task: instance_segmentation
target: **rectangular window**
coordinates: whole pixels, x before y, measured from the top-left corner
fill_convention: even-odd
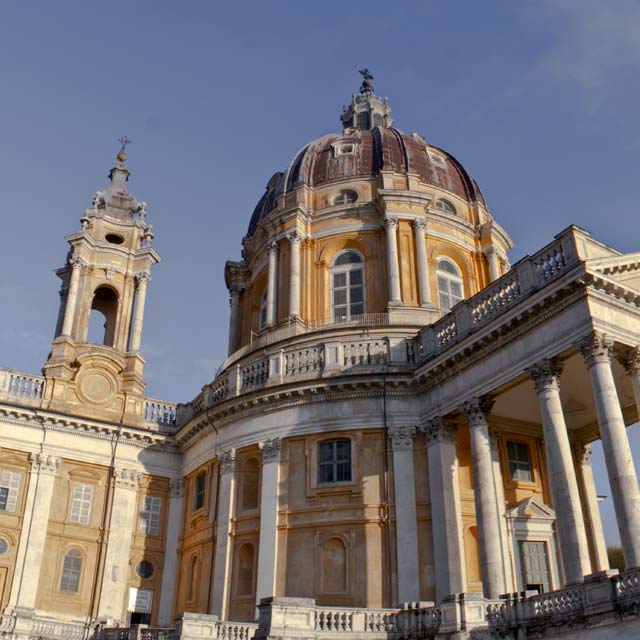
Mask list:
[[[519,481],[532,482],[532,477],[529,450],[529,446],[525,443],[513,441],[507,441],[507,456],[510,476],[512,480]]]
[[[351,481],[351,441],[346,439],[323,442],[318,445],[318,483],[347,482]]]
[[[206,487],[206,473],[203,472],[196,476],[194,485],[193,504],[193,510],[195,511],[200,509],[204,507],[205,503]]]
[[[67,553],[64,559],[60,585],[60,591],[67,593],[78,593],[79,585],[82,563],[82,558],[80,554],[77,550],[73,549]]]
[[[91,485],[76,484],[73,488],[71,507],[69,519],[71,523],[88,524],[90,515],[93,489]]]
[[[144,534],[157,536],[159,534],[160,526],[161,498],[156,496],[145,496],[144,499],[142,513],[141,511],[139,522],[139,532]]]
[[[0,511],[15,512],[20,482],[20,473],[8,471],[3,471],[0,475]]]

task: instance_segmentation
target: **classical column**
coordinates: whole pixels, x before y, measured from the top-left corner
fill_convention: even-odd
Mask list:
[[[511,560],[512,556],[511,549],[511,544],[508,532],[508,527],[506,517],[506,502],[504,490],[504,484],[501,467],[499,444],[499,436],[496,431],[490,430],[490,442],[494,484],[495,489],[497,516],[501,538],[500,545],[502,571],[505,587],[505,592],[513,592],[517,590],[515,582],[515,574]]]
[[[276,297],[277,275],[277,257],[279,249],[278,241],[274,240],[268,244],[268,274],[267,297],[267,325],[273,325],[276,321]]]
[[[500,545],[500,524],[498,520],[498,509],[493,471],[490,435],[486,415],[490,410],[490,402],[477,398],[473,398],[462,405],[461,409],[469,421],[474,485],[474,493],[483,587],[485,597],[495,599],[506,591],[502,563],[502,555]]]
[[[401,295],[397,240],[398,219],[394,217],[385,217],[385,222],[387,242],[387,257],[388,265],[389,287],[390,302],[395,303],[401,302]]]
[[[174,617],[175,596],[179,566],[178,551],[182,529],[183,519],[184,483],[181,478],[171,478],[170,483],[170,490],[167,517],[167,526],[162,583],[160,597],[160,604],[158,612],[158,624],[162,626],[169,626],[173,623]]]
[[[229,289],[230,297],[230,312],[229,329],[228,352],[228,356],[235,352],[238,347],[239,323],[239,306],[240,296],[243,290],[241,286],[236,284],[232,284]]]
[[[134,470],[116,467],[113,473],[111,514],[110,515],[105,564],[98,608],[98,617],[119,621],[123,620],[124,605],[129,575],[130,550],[133,531],[136,524],[136,502],[139,483],[142,474]]]
[[[78,257],[74,257],[70,261],[72,271],[67,298],[62,329],[62,335],[70,336],[73,329],[77,300],[78,289],[80,274],[80,268],[82,264],[82,260]]]
[[[484,249],[484,253],[487,258],[489,263],[490,277],[492,282],[500,277],[500,269],[499,254],[497,248],[491,244]]]
[[[280,438],[274,438],[261,443],[262,461],[262,471],[260,509],[260,525],[257,588],[256,593],[256,604],[260,603],[261,598],[275,596],[277,552],[277,537],[278,495],[281,444]]]
[[[591,462],[591,456],[592,450],[591,446],[576,442],[573,446],[577,471],[583,487],[585,519],[585,524],[592,546],[592,572],[604,571],[609,569],[608,555],[602,526]]]
[[[424,306],[428,305],[430,301],[429,290],[429,283],[428,262],[425,237],[427,226],[425,219],[414,219],[413,224],[416,241],[418,268],[418,278],[420,298],[420,304]]]
[[[418,553],[417,520],[416,508],[413,451],[414,427],[393,427],[388,430],[392,442],[393,461],[393,475],[395,502],[398,599],[400,603],[420,601],[420,591]]]
[[[290,281],[289,304],[289,315],[296,317],[300,316],[300,247],[301,239],[300,234],[296,231],[294,231],[287,236],[290,243]]]
[[[147,273],[142,273],[135,276],[137,285],[136,292],[135,310],[133,318],[130,349],[131,353],[139,351],[141,340],[147,284],[151,276]]]
[[[456,450],[456,426],[442,418],[438,417],[428,423],[426,429],[428,467],[436,588],[436,600],[440,603],[448,595],[464,592],[466,583],[459,484],[458,465]]]
[[[220,619],[226,620],[228,611],[231,577],[230,573],[231,569],[231,526],[234,509],[235,488],[237,463],[235,450],[231,449],[223,452],[219,455],[218,460],[220,466],[216,542],[212,594],[211,613],[218,615]]]
[[[627,567],[640,567],[640,498],[636,473],[611,367],[613,341],[601,333],[593,332],[577,345],[586,362],[591,379],[599,427],[619,532]]]
[[[540,404],[550,485],[556,518],[558,536],[566,583],[573,584],[581,582],[584,576],[590,574],[590,567],[586,537],[580,499],[570,446],[559,393],[560,366],[552,360],[544,360],[527,370],[534,382]]]
[[[60,458],[38,453],[33,456],[31,471],[29,476],[24,514],[18,547],[10,597],[7,606],[7,611],[34,609],[39,582],[56,476]]]

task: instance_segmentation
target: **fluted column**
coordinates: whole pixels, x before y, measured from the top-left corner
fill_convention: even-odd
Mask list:
[[[428,470],[435,572],[436,594],[436,602],[441,602],[443,598],[451,594],[464,592],[466,584],[459,483],[459,471],[456,449],[456,426],[440,417],[429,422],[424,430],[427,441]]]
[[[497,249],[494,245],[489,245],[484,249],[484,253],[487,258],[489,263],[490,277],[492,282],[500,277],[500,269],[499,254]]]
[[[602,527],[597,495],[591,462],[591,456],[592,450],[591,446],[576,442],[573,446],[576,464],[576,468],[582,484],[584,498],[585,526],[592,544],[592,572],[604,571],[609,569],[609,564],[606,544]]]
[[[477,397],[461,405],[461,409],[469,421],[474,485],[474,493],[483,587],[485,597],[495,599],[506,591],[502,563],[502,555],[500,545],[500,524],[498,520],[498,509],[493,471],[490,435],[486,414],[490,409],[490,403]]]
[[[278,242],[274,240],[269,243],[268,248],[268,257],[269,261],[268,266],[267,304],[267,318],[266,322],[268,326],[275,324],[276,320],[276,296],[277,274],[277,257],[279,249]]]
[[[168,626],[173,623],[176,590],[179,567],[179,561],[178,552],[183,521],[184,481],[180,478],[171,478],[170,483],[170,488],[168,510],[164,562],[158,614],[158,624]]]
[[[288,239],[290,243],[290,281],[289,304],[289,316],[300,317],[300,248],[301,238],[299,232],[295,231],[288,235]]]
[[[567,584],[573,584],[581,582],[584,576],[590,573],[590,567],[586,537],[579,494],[569,441],[559,393],[560,366],[552,360],[544,360],[526,371],[533,379],[539,401],[543,425],[548,472],[556,519],[565,579]]]
[[[640,498],[636,473],[611,367],[613,341],[600,332],[593,332],[579,343],[578,347],[587,365],[591,379],[600,433],[621,542],[628,568],[640,566]]]
[[[416,242],[416,246],[418,266],[418,279],[420,298],[420,304],[424,306],[428,305],[430,301],[429,288],[429,281],[428,262],[425,237],[427,226],[425,219],[415,219],[413,224]]]
[[[238,347],[239,323],[239,302],[243,287],[233,284],[229,287],[230,299],[230,312],[229,329],[228,354],[230,355],[235,352]]]
[[[397,236],[398,220],[394,217],[386,217],[385,222],[387,242],[387,255],[389,283],[389,290],[390,302],[395,303],[401,302],[401,294],[399,265],[397,243]]]
[[[137,282],[135,308],[132,327],[130,351],[136,353],[140,348],[146,296],[147,285],[151,276],[147,273],[136,274],[136,284]]]
[[[262,463],[261,497],[260,506],[260,528],[256,604],[260,603],[261,598],[275,596],[277,553],[277,532],[278,494],[281,442],[278,437],[261,443]]]
[[[52,502],[57,471],[60,462],[60,458],[44,454],[35,454],[32,460],[31,472],[29,476],[24,515],[20,535],[10,596],[6,611],[12,611],[16,609],[33,609],[35,606],[41,572],[49,518]],[[22,484],[27,479],[22,477],[20,491],[24,491]]]
[[[70,336],[72,332],[77,302],[78,289],[82,260],[78,257],[73,257],[70,262],[72,272],[67,297],[62,330],[62,335]]]
[[[231,578],[231,524],[234,511],[236,472],[237,463],[235,450],[228,450],[221,453],[218,457],[220,469],[215,557],[212,590],[212,597],[211,612],[223,620],[227,619]]]
[[[389,433],[392,445],[393,459],[393,473],[395,504],[398,594],[397,599],[399,603],[420,601],[420,584],[419,577],[417,523],[413,451],[414,427],[391,427]]]

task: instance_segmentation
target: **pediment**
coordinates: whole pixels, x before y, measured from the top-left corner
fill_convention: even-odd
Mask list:
[[[515,519],[518,518],[531,518],[549,520],[555,520],[555,513],[553,509],[538,500],[534,497],[531,497],[522,501],[510,509],[506,513],[506,517]]]

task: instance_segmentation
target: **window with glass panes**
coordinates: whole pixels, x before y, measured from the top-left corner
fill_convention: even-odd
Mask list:
[[[20,473],[8,471],[3,471],[0,475],[0,511],[15,512],[16,508],[18,492],[20,483]]]
[[[77,593],[79,589],[79,584],[82,562],[82,557],[79,551],[75,549],[72,549],[65,555],[60,585],[60,591],[68,593]]]
[[[354,317],[365,313],[364,271],[363,258],[354,251],[348,251],[341,254],[335,259],[332,271],[332,311],[334,320],[349,320]]]
[[[202,472],[196,476],[195,481],[194,491],[193,498],[193,510],[195,511],[200,509],[204,507],[205,503],[206,487],[206,473]]]
[[[90,514],[93,489],[92,485],[76,484],[73,488],[71,507],[69,518],[71,522],[83,524],[88,524]]]
[[[139,525],[139,532],[148,535],[153,535],[155,536],[159,534],[161,505],[161,498],[157,496],[144,496],[143,508],[140,514]]]
[[[450,309],[463,299],[463,291],[462,280],[459,269],[449,260],[442,259],[438,261],[437,268],[437,277],[439,298],[439,302],[441,309],[446,310]]]
[[[507,449],[507,454],[510,476],[512,480],[531,482],[532,480],[529,446],[525,443],[514,441],[507,441],[506,445]]]
[[[351,441],[347,439],[340,439],[318,443],[318,483],[346,482],[351,480]]]

